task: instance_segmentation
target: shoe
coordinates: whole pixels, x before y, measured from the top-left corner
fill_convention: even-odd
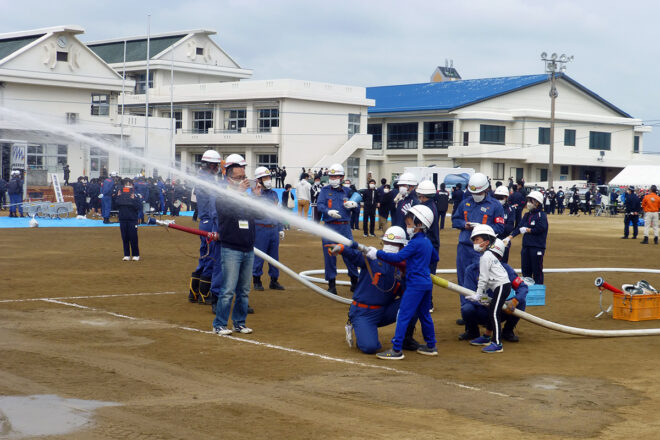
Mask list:
[[[426,345],[422,345],[424,346],[420,346],[417,350],[417,353],[429,356],[437,356],[438,352],[436,347],[431,348]]]
[[[261,278],[257,276],[253,276],[253,289],[256,291],[264,291],[264,288],[260,279]]]
[[[255,312],[253,308],[251,308],[248,304],[247,313],[250,314],[254,314]]]
[[[269,289],[272,290],[285,290],[285,288],[280,284],[279,283],[277,278],[271,278],[270,284],[269,285]]]
[[[465,321],[461,318],[460,318],[456,320],[456,324],[460,326],[461,326],[465,325]]]
[[[470,344],[476,346],[487,346],[492,343],[491,342],[491,338],[489,336],[483,335],[477,338],[470,341]]]
[[[104,224],[108,224],[111,222],[107,219],[104,219],[103,222]]]
[[[429,313],[433,313],[434,312],[434,308],[430,308],[432,309],[429,309]]]
[[[458,336],[458,340],[461,341],[466,341],[464,340],[470,341],[472,340],[481,337],[477,334],[471,334],[467,332],[464,332]]]
[[[245,334],[249,334],[253,332],[253,330],[249,328],[244,325],[240,324],[241,325],[234,325],[233,330],[233,332]]]
[[[328,280],[328,287],[327,291],[333,294],[337,295],[336,284],[336,280],[334,279],[330,279],[332,280]]]
[[[368,235],[366,234],[364,234],[364,238],[368,238]]]
[[[501,352],[503,351],[503,347],[500,343],[499,345],[493,342],[491,344],[483,348],[482,351],[484,353],[494,353]]]
[[[135,256],[131,259],[134,261],[138,261],[140,260],[140,256]]]
[[[218,326],[220,327],[215,327],[213,328],[213,332],[218,335],[228,335],[232,333],[232,330],[228,328],[225,326]]]
[[[503,331],[502,334],[502,339],[505,341],[515,343],[519,342],[519,337],[512,331]]]
[[[130,261],[131,257],[127,256],[124,256],[122,259],[122,261]]]
[[[619,237],[622,239],[628,239],[628,236],[621,236],[623,237]]]
[[[368,236],[372,237],[376,237],[376,235],[375,234],[371,234]]]
[[[644,240],[639,243],[641,244],[647,244],[649,243],[648,238],[646,235],[643,239]]]
[[[402,344],[402,348],[403,350],[412,351],[417,351],[420,347],[420,343],[413,338],[411,337],[409,338],[405,338]]]
[[[392,349],[389,349],[389,350],[379,353],[378,352],[376,356],[380,359],[391,360],[401,360],[405,357],[402,351],[396,351]]]

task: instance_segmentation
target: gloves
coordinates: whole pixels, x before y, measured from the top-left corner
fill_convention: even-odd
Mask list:
[[[525,233],[529,232],[529,228],[523,227],[522,226],[519,230],[520,234],[524,235]]]
[[[401,194],[403,193],[398,193],[393,200],[393,201],[395,204],[399,202],[401,200],[405,198],[405,196]]]
[[[99,194],[98,197],[100,199],[104,198],[103,197],[103,194]]]
[[[328,247],[328,254],[331,256],[335,256],[344,252],[344,245],[340,244],[331,244],[325,246]]]
[[[333,218],[337,219],[341,218],[341,216],[337,210],[329,210],[328,213],[329,216]]]
[[[345,209],[353,209],[357,207],[358,206],[356,202],[348,200],[349,201],[345,201],[343,205]]]
[[[516,308],[519,303],[519,302],[515,297],[505,303],[507,306],[506,310],[504,311],[507,313],[512,314],[513,312]]]
[[[377,252],[378,250],[374,247],[369,247],[366,254],[367,258],[368,258],[371,260],[376,260],[377,258]]]
[[[280,241],[284,240],[285,236],[285,232],[283,231],[279,231],[279,233]]]
[[[506,247],[508,247],[510,244],[511,240],[510,236],[507,236],[506,238],[502,240]]]

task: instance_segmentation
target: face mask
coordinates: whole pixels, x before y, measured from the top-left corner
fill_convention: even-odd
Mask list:
[[[348,183],[344,183],[343,186],[347,188],[350,188],[350,184]]]
[[[484,200],[485,196],[484,194],[478,194],[480,195],[475,194],[472,196],[475,202],[478,203],[482,202]]]
[[[413,236],[415,232],[415,228],[413,227],[408,227],[407,226],[406,231],[408,235],[409,236]]]
[[[376,188],[375,187],[375,184],[369,184],[369,188],[372,189]]]
[[[262,181],[263,186],[267,189],[271,189],[272,187],[272,180]]]
[[[484,251],[483,250],[481,246],[482,245],[477,244],[473,244],[473,248],[475,251],[480,253]]]
[[[396,253],[399,251],[399,247],[395,245],[388,244],[384,244],[383,247],[383,251],[389,253]]]
[[[406,196],[408,192],[408,188],[405,186],[399,186],[399,194],[403,195],[401,196]]]
[[[531,202],[527,202],[526,206],[528,210],[532,211],[535,207],[535,205]]]
[[[385,188],[384,190],[383,188],[383,192],[386,194],[390,192],[390,189]]]
[[[507,200],[505,199],[498,199],[501,204],[501,205],[505,205],[505,204]]]
[[[315,181],[314,184],[316,185],[320,185],[320,181]]]
[[[329,179],[329,183],[333,188],[337,188],[340,184],[340,179]]]

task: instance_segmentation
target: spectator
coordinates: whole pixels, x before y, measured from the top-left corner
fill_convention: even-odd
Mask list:
[[[355,230],[359,230],[359,224],[360,204],[357,204],[357,207],[349,209],[350,215],[350,225],[351,229]],[[356,186],[352,184],[350,179],[346,179],[343,184],[344,187],[348,189],[348,198],[350,199],[355,192],[357,191]]]
[[[657,189],[656,185],[652,185],[649,192],[642,200],[641,206],[644,211],[644,238],[641,244],[648,244],[649,229],[652,227],[654,232],[654,244],[658,245],[658,221],[660,206],[660,198],[657,193]]]
[[[447,211],[448,211],[449,195],[448,191],[446,191],[445,183],[441,183],[440,188],[437,193],[436,198],[436,203],[437,211],[439,218],[439,228],[440,230],[444,229],[445,220]]]
[[[318,209],[317,204],[318,198],[320,193],[323,186],[321,183],[321,176],[318,172],[314,179],[314,183],[311,188],[310,195],[311,193],[311,198],[310,203],[311,201],[313,220],[319,223],[321,220],[321,214]]]
[[[7,181],[0,177],[0,210],[4,210],[6,203],[6,199]]]
[[[393,197],[394,195],[391,191],[390,185],[385,183],[382,188],[382,197],[381,197],[378,209],[379,214],[379,218],[378,222],[379,226],[379,230],[385,231],[387,225],[388,217],[394,208]]]
[[[65,164],[63,170],[64,185],[69,185],[70,173],[70,168],[68,164]]]
[[[363,218],[363,227],[364,237],[370,236],[375,237],[375,216],[376,210],[379,206],[380,202],[380,197],[376,187],[376,182],[374,179],[370,179],[368,188],[363,193],[363,203],[364,207]]]
[[[287,174],[286,168],[284,165],[281,170],[281,187],[283,187],[285,183]]]
[[[303,218],[307,218],[309,210],[311,197],[311,185],[308,181],[309,176],[306,172],[302,172],[300,180],[296,186],[296,190],[298,198],[298,214]]]
[[[24,217],[23,212],[23,180],[21,177],[21,172],[17,170],[13,170],[11,173],[11,177],[7,187],[7,191],[9,195],[10,203],[10,217],[17,217],[17,209],[20,214],[20,217]]]
[[[119,213],[118,218],[120,225],[120,230],[123,243],[124,261],[129,261],[132,254],[132,261],[140,261],[140,256],[138,244],[138,212],[141,202],[139,198],[133,190],[133,182],[127,178],[123,180],[123,187],[116,201]]]
[[[462,190],[462,186],[461,183],[457,183],[459,184],[456,184],[452,192],[451,197],[453,206],[452,211],[452,216],[453,216],[462,200],[463,200],[464,194]]]

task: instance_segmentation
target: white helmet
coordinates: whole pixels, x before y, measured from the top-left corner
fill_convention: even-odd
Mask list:
[[[247,164],[245,160],[242,155],[236,154],[231,154],[225,159],[225,163],[224,167],[227,168],[237,165],[241,167],[245,167]]]
[[[433,213],[430,208],[424,205],[415,205],[408,210],[407,214],[411,214],[419,220],[426,228],[430,227],[434,219]]]
[[[271,174],[268,168],[261,166],[263,167],[258,167],[255,171],[255,179],[258,179],[264,177],[271,177]]]
[[[420,182],[418,186],[415,190],[417,194],[431,196],[436,194],[436,189],[435,185],[432,181],[428,180],[423,180],[425,181]]]
[[[503,257],[506,249],[506,246],[504,242],[500,239],[495,239],[495,241],[494,242],[490,248],[490,250],[501,257]]]
[[[206,150],[203,155],[201,161],[204,162],[213,163],[217,163],[217,164],[221,163],[221,157],[219,153],[217,151],[213,150]]]
[[[469,191],[474,194],[482,192],[489,188],[490,184],[486,175],[482,173],[474,173],[469,180],[468,187]]]
[[[504,196],[508,197],[509,196],[509,192],[508,188],[503,185],[501,185],[495,189],[494,194],[496,196]]]
[[[483,224],[479,224],[473,228],[470,239],[471,238],[472,239],[477,236],[481,235],[485,235],[490,236],[494,238],[497,236],[491,226]]]
[[[397,183],[397,185],[406,185],[415,186],[418,184],[418,180],[416,176],[413,174],[409,172],[405,172],[399,176]]]
[[[112,171],[110,174],[111,177],[115,177],[119,176],[119,173],[116,171]]]
[[[396,226],[392,226],[386,230],[382,238],[384,242],[406,245],[406,234],[402,227]]]
[[[531,191],[527,196],[528,200],[530,198],[537,201],[542,205],[543,205],[544,196],[538,191]]]
[[[12,177],[14,175],[20,175],[20,171],[16,170],[12,170],[11,173]]]
[[[340,164],[333,164],[328,171],[328,176],[344,176],[345,174],[343,166]]]

